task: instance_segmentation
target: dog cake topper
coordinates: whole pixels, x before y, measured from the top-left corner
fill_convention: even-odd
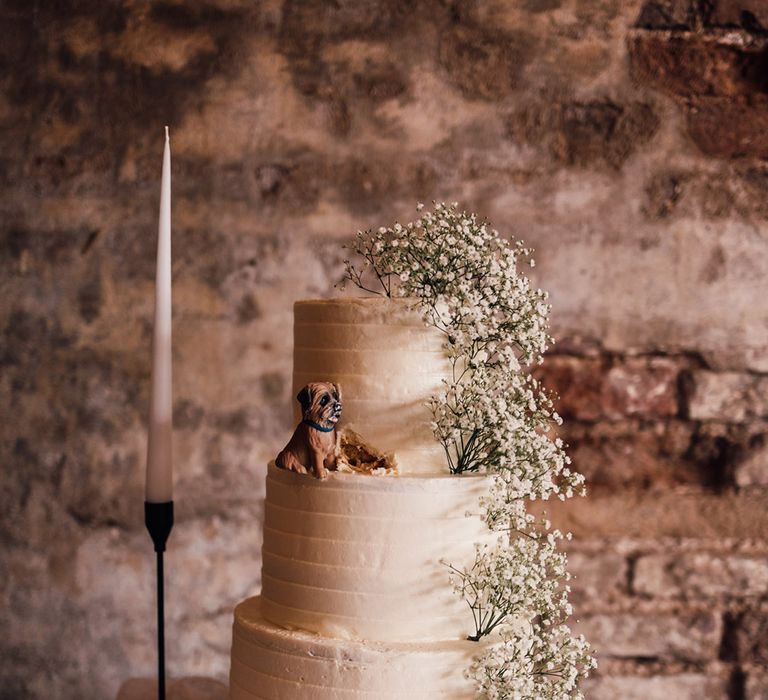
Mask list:
[[[311,382],[301,389],[297,395],[302,411],[302,420],[296,428],[289,442],[276,458],[275,462],[278,467],[302,474],[312,473],[316,478],[322,479],[327,477],[328,471],[337,469],[337,457],[339,453],[339,437],[336,427],[342,413],[341,389],[338,384],[329,382]]]

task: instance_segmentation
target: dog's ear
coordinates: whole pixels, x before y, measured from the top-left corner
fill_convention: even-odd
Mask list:
[[[336,400],[341,401],[342,396],[341,385],[338,383],[333,382],[332,385],[334,388],[336,392]]]
[[[300,404],[303,412],[309,409],[311,402],[311,393],[309,385],[305,385],[299,392],[296,397],[297,400]]]

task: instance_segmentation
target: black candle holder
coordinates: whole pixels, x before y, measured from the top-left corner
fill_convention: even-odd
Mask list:
[[[165,650],[164,627],[164,578],[163,555],[174,521],[173,501],[157,503],[145,502],[145,525],[151,537],[157,557],[157,635],[158,657],[158,700],[165,700],[166,696],[165,679]]]

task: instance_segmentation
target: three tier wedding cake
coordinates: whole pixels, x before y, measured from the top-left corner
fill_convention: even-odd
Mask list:
[[[325,481],[268,466],[266,495],[261,596],[246,600],[235,609],[229,696],[234,700],[293,698],[297,700],[330,700],[338,698],[471,698],[474,690],[464,674],[479,646],[469,641],[466,606],[448,586],[445,561],[470,563],[475,543],[488,541],[491,534],[477,516],[468,518],[486,487],[483,475],[452,476],[446,472],[441,448],[433,436],[426,402],[449,372],[439,331],[428,327],[406,301],[380,298],[296,302],[294,309],[294,390],[316,380],[339,383],[343,390],[342,423],[387,454],[397,472],[379,475],[333,470]]]

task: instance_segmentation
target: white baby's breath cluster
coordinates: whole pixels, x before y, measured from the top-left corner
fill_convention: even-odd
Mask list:
[[[467,602],[472,611],[476,632],[468,638],[476,641],[505,624],[515,624],[521,619],[529,620],[535,617],[550,620],[572,613],[568,597],[569,588],[566,582],[571,579],[566,568],[566,555],[557,549],[556,542],[565,535],[556,530],[549,530],[546,520],[542,530],[529,529],[512,537],[500,537],[494,545],[476,545],[475,559],[470,567],[461,570],[449,564],[453,587]]]
[[[573,610],[568,598],[570,591],[566,554],[558,549],[557,541],[571,536],[553,528],[545,519],[538,528],[532,527],[534,519],[519,506],[514,518],[520,527],[522,520],[527,524],[508,538],[500,538],[495,546],[477,546],[473,564],[464,570],[451,566],[451,578],[455,591],[464,597],[471,610],[476,631],[468,639],[477,640],[496,631],[499,639],[484,648],[466,674],[476,682],[479,699],[559,700],[583,698],[577,683],[597,665],[584,636],[574,636],[566,623]]]
[[[501,535],[495,547],[478,547],[473,565],[467,568],[450,567],[454,588],[465,599],[472,612],[475,629],[468,639],[477,640],[495,631],[498,641],[477,659],[469,673],[476,681],[480,698],[515,698],[560,699],[580,697],[576,683],[594,664],[585,640],[573,637],[564,623],[571,613],[565,555],[556,548],[562,533],[536,524],[524,504],[532,499],[567,498],[583,490],[583,476],[571,470],[562,440],[552,435],[553,427],[562,423],[547,392],[530,373],[552,341],[548,331],[549,306],[546,293],[534,287],[520,269],[523,263],[533,267],[532,251],[519,242],[511,244],[477,216],[460,211],[457,204],[436,203],[432,211],[422,211],[416,221],[359,233],[352,247],[361,262],[346,261],[346,278],[368,292],[416,299],[425,321],[443,333],[452,371],[442,390],[429,400],[435,436],[443,447],[451,473],[480,472],[490,475],[491,488],[480,504],[487,527]]]
[[[567,698],[571,700],[583,700],[584,696],[578,687],[579,680],[595,665],[594,659],[589,655],[587,643],[581,635],[575,636],[566,624],[545,626],[534,624],[527,628],[512,631],[507,629],[502,632],[500,642],[492,646],[472,664],[467,675],[476,681],[478,692],[477,697],[483,700],[538,700],[554,698]]]

